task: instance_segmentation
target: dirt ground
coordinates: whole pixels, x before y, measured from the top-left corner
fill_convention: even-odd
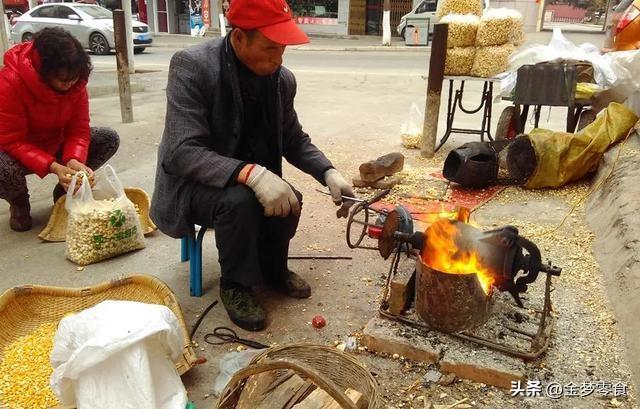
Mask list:
[[[502,408],[575,408],[636,407],[635,394],[619,329],[606,297],[601,273],[592,250],[593,235],[585,226],[583,210],[580,205],[561,227],[557,228],[576,201],[586,193],[589,184],[585,183],[558,190],[530,192],[510,187],[473,214],[473,220],[485,228],[512,224],[541,248],[544,257],[563,267],[563,274],[555,283],[553,296],[558,322],[548,354],[528,368],[530,379],[539,379],[544,383],[622,382],[629,386],[628,397],[566,397],[556,400],[543,397],[511,397],[509,392],[466,381],[456,381],[452,385],[423,387],[420,382],[429,368],[397,358],[377,356],[358,350],[355,354],[376,376],[387,407],[424,408],[424,400],[443,405],[468,399],[457,407]],[[330,345],[360,333],[377,309],[388,266],[374,251],[348,249],[345,242],[345,221],[335,219],[335,208],[327,197],[315,191],[320,185],[288,166],[284,169],[287,177],[304,195],[303,215],[298,233],[291,246],[291,255],[328,255],[352,257],[352,260],[295,260],[289,265],[311,283],[314,295],[308,300],[290,300],[265,290],[259,294],[269,313],[270,324],[267,330],[252,335],[238,329],[238,335],[268,344],[306,342]],[[397,76],[391,81],[383,76],[350,74],[307,74],[298,75],[299,90],[296,105],[301,121],[317,143],[347,177],[356,175],[358,163],[391,151],[402,151],[407,156],[406,165],[430,171],[440,169],[446,151],[468,140],[456,135],[432,161],[422,160],[416,151],[404,151],[400,145],[399,126],[405,119],[411,102],[423,100],[425,84],[421,78]],[[219,268],[212,233],[206,235],[203,257],[204,296],[200,299],[189,296],[187,265],[179,262],[179,241],[157,233],[147,241],[148,249],[84,268],[82,272],[64,258],[64,244],[40,244],[35,236],[47,221],[51,207],[50,190],[53,182],[32,180],[35,226],[32,232],[16,236],[6,227],[7,206],[0,204],[0,246],[4,259],[0,281],[2,289],[28,283],[76,287],[90,285],[134,272],[152,274],[162,279],[174,290],[182,306],[188,326],[192,326],[206,307],[218,298]],[[96,125],[115,125],[123,137],[121,151],[113,161],[126,185],[142,187],[152,193],[156,150],[163,124],[164,100],[161,77],[150,79],[151,91],[135,96],[137,123],[120,126],[117,98],[107,97],[91,101]],[[212,393],[221,354],[237,349],[237,345],[211,346],[203,341],[204,336],[218,326],[233,326],[220,304],[207,315],[195,337],[198,354],[208,361],[192,370],[182,378],[198,409],[215,407],[216,400]],[[328,325],[320,330],[313,329],[309,322],[317,313],[326,317]],[[562,118],[555,118],[552,127],[563,123]],[[478,117],[471,117],[469,123],[476,126]]]

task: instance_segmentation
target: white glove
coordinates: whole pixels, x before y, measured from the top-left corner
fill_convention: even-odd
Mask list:
[[[278,176],[267,169],[259,165],[255,165],[250,174],[247,180],[246,185],[254,191],[257,198],[264,208],[264,215],[268,217],[274,216],[285,217],[292,213],[297,216],[300,214],[300,204],[290,185]]]
[[[351,184],[347,182],[337,170],[332,168],[326,171],[324,175],[325,183],[329,189],[333,200],[335,204],[341,206],[336,213],[338,218],[342,217],[346,218],[348,216],[349,208],[355,203],[352,201],[343,199],[342,196],[355,197]]]

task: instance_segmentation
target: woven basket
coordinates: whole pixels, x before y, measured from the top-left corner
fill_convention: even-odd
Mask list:
[[[291,344],[271,348],[253,359],[249,366],[236,372],[221,395],[217,405],[217,409],[230,409],[235,408],[250,377],[262,373],[275,370],[280,371],[291,370],[297,375],[313,383],[327,393],[344,408],[353,409],[358,409],[345,394],[346,389],[352,389],[361,393],[366,400],[367,408],[372,409],[378,409],[382,407],[375,379],[365,367],[351,355],[332,347],[309,344]]]
[[[67,219],[68,215],[65,207],[66,195],[62,195],[55,204],[47,225],[38,236],[41,240],[51,242],[64,242],[66,238]],[[144,190],[137,188],[125,188],[125,193],[131,202],[138,206],[140,220],[143,234],[147,235],[157,230],[157,226],[154,224],[149,215],[150,201],[148,194]]]
[[[195,365],[196,356],[191,344],[182,312],[175,295],[166,284],[154,277],[143,275],[134,275],[117,279],[88,288],[66,288],[30,285],[15,287],[6,291],[0,298],[0,353],[8,345],[20,337],[31,333],[43,324],[60,321],[65,315],[78,312],[96,305],[104,300],[119,300],[134,301],[151,304],[165,305],[174,312],[182,328],[184,349],[182,355],[176,364],[176,368],[181,376]]]

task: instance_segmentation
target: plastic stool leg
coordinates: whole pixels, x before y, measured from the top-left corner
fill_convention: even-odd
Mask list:
[[[191,296],[201,297],[203,292],[202,289],[202,248],[204,235],[207,229],[202,227],[195,238],[194,242],[192,242],[190,271],[191,281]]]
[[[190,240],[189,240],[188,236],[185,236],[181,238],[181,262],[189,261],[190,257],[190,251],[189,244]]]

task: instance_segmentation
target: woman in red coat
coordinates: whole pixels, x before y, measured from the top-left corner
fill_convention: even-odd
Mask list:
[[[90,128],[87,83],[92,67],[90,59],[78,41],[67,32],[58,28],[47,28],[35,35],[33,42],[18,44],[4,54],[4,66],[0,71],[0,198],[8,201],[10,205],[10,227],[16,231],[30,230],[32,224],[26,175],[34,173],[43,178],[50,173],[57,176],[58,184],[54,190],[54,203],[66,190],[74,173],[84,171],[90,174],[114,155],[119,145],[119,136],[110,128]]]

